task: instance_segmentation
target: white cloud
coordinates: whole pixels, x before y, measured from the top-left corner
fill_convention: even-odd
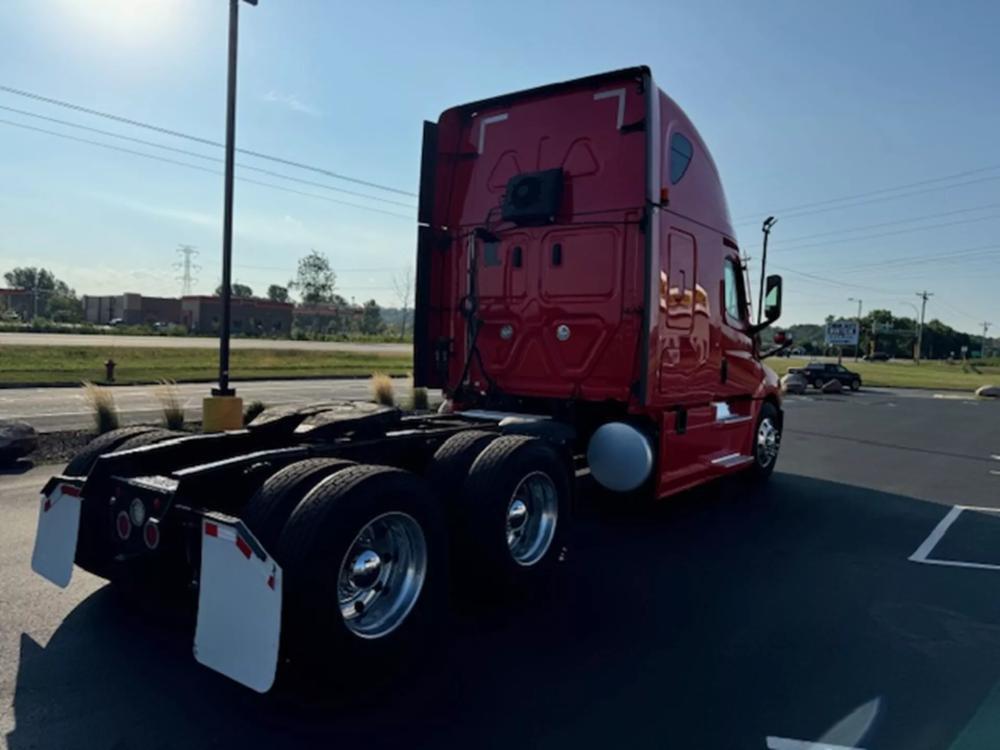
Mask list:
[[[263,95],[262,99],[266,102],[280,104],[296,112],[312,116],[319,116],[320,112],[315,108],[299,99],[295,94],[285,94],[272,89]]]

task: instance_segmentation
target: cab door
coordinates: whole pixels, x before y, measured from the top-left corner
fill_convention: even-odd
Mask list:
[[[723,294],[721,336],[722,347],[719,378],[719,394],[727,401],[749,399],[756,391],[762,379],[762,367],[754,355],[754,344],[749,332],[750,327],[748,297],[744,282],[745,277],[738,257],[728,253],[723,259]]]

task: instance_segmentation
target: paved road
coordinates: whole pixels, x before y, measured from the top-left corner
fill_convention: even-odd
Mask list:
[[[31,333],[0,333],[0,345],[73,346],[116,347],[195,348],[218,349],[218,339],[206,337],[143,336]],[[369,343],[335,342],[233,338],[230,345],[235,349],[269,349],[396,353],[406,354],[412,352],[412,345],[405,343]]]
[[[468,613],[441,622],[448,644],[429,670],[412,674],[347,706],[309,696],[261,698],[199,667],[190,656],[190,617],[123,603],[101,581],[80,572],[63,592],[32,576],[27,568],[36,511],[34,494],[48,471],[0,479],[0,734],[11,748],[261,747],[546,748],[802,749],[792,739],[879,750],[991,750],[1000,746],[1000,570],[923,564],[909,561],[955,504],[1000,507],[1000,405],[956,399],[809,396],[789,399],[783,455],[769,485],[755,490],[732,480],[686,494],[647,510],[627,510],[586,486],[571,551],[552,588],[490,616]],[[943,535],[930,557],[1000,565],[1000,519],[969,510]]]
[[[40,431],[47,432],[88,428],[92,426],[92,416],[79,388],[18,388],[0,390],[0,419],[24,419]],[[270,406],[292,403],[339,399],[370,399],[369,379],[322,379],[318,380],[250,381],[233,383],[245,404],[257,399]],[[155,386],[121,386],[111,389],[124,424],[160,420],[160,410]],[[211,383],[177,385],[188,420],[200,420],[202,399],[209,394]],[[408,398],[407,381],[399,378],[396,382],[397,397]]]

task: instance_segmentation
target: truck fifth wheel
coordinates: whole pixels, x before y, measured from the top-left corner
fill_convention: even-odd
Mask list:
[[[60,587],[69,584],[74,564],[101,576],[156,591],[174,581],[195,585],[199,598],[193,650],[198,661],[259,692],[270,690],[280,661],[339,666],[317,674],[352,673],[344,664],[393,659],[422,641],[451,592],[497,593],[531,586],[550,572],[569,536],[575,467],[585,463],[613,501],[616,493],[662,498],[723,475],[741,471],[748,480],[769,476],[781,445],[782,415],[777,376],[762,363],[760,332],[781,315],[781,278],[764,280],[764,311],[752,322],[748,281],[716,168],[698,132],[679,107],[655,85],[649,68],[637,67],[505,95],[449,109],[424,129],[419,209],[414,367],[416,385],[442,389],[448,409],[433,415],[409,415],[373,404],[331,403],[267,410],[242,431],[178,436],[134,427],[99,437],[43,488],[32,566]]]

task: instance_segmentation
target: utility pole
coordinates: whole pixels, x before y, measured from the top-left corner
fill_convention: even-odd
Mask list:
[[[987,321],[982,322],[983,330],[981,348],[981,359],[985,359],[985,351],[987,336],[988,329],[992,326],[992,323]]]
[[[176,251],[183,259],[173,264],[175,268],[181,271],[181,275],[177,277],[182,286],[182,296],[187,296],[191,294],[194,281],[196,281],[193,271],[200,270],[200,266],[192,262],[192,257],[197,255],[198,251],[192,246],[188,245],[179,245]]]
[[[922,334],[924,325],[926,305],[929,297],[934,295],[925,290],[922,292],[917,292],[916,295],[922,299],[920,318],[918,329],[915,356],[915,363],[919,366],[922,350]]]
[[[862,303],[862,299],[850,297],[847,301],[856,301],[858,305],[858,308],[856,320],[858,337],[855,347],[855,355],[854,360],[856,363],[859,359],[859,354],[861,335],[861,325]]]

